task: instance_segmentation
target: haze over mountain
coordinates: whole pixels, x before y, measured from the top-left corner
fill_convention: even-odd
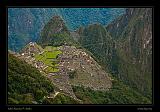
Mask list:
[[[76,30],[79,26],[83,25],[82,26],[94,23],[96,22],[106,25],[112,21],[117,17],[123,14],[126,11],[122,8],[9,8],[8,11],[8,48],[13,51],[18,51],[24,47],[25,45],[31,41],[37,41],[40,36],[40,32],[43,28],[46,23],[55,15],[57,16],[57,15],[61,17],[66,24],[69,30]],[[96,13],[96,17],[95,15]]]

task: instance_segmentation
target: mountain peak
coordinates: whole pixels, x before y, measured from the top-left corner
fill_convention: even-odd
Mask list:
[[[41,36],[39,40],[38,41],[39,44],[43,46],[45,44],[51,44],[53,41],[53,39],[57,38],[57,35],[62,34],[69,34],[69,32],[63,20],[60,16],[53,16],[53,18],[46,24],[41,32]]]

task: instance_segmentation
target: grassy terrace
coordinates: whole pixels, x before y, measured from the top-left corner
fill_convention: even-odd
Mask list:
[[[62,53],[61,51],[56,48],[58,47],[46,46],[42,53],[40,54],[36,54],[35,57],[36,61],[41,61],[47,65],[48,67],[44,70],[46,73],[57,72],[60,70],[56,67],[58,66],[57,62],[58,60],[56,58],[58,55]]]

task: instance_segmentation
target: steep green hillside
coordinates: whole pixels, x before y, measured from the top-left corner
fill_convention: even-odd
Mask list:
[[[100,62],[107,70],[108,71],[111,69],[107,69],[111,67],[111,65],[110,67],[112,57],[114,53],[114,40],[112,38],[103,26],[99,24],[93,24],[91,25],[90,25],[86,27],[81,27],[81,28],[77,30],[77,32],[80,36],[79,40],[78,40],[82,46],[91,52],[96,58],[96,60]]]
[[[73,90],[75,94],[77,97],[78,98],[83,101],[83,104],[151,104],[151,101],[147,98],[145,97],[141,94],[137,92],[133,89],[126,85],[122,82],[121,81],[114,78],[113,84],[112,88],[108,91],[94,91],[89,88],[86,88],[77,86],[73,86]]]
[[[50,80],[49,80],[44,76],[35,68],[27,64],[26,62],[22,61],[11,54],[9,52],[8,57],[8,103],[11,104],[31,104],[35,102],[36,100],[36,103],[41,103],[41,99],[45,96],[52,92],[54,92],[54,87]]]
[[[45,77],[47,76],[44,76],[35,68],[27,64],[26,62],[22,61],[16,57],[9,53],[8,56],[8,104],[79,104],[80,102],[74,99],[73,98],[62,93],[59,93],[56,97],[50,98],[47,97],[50,96],[50,95],[55,93],[54,90],[57,89],[50,80]]]
[[[42,31],[41,30],[41,35],[39,41],[38,39],[38,44],[39,44],[44,47],[45,46],[47,45],[58,46],[65,44],[72,45],[77,45],[78,43],[74,41],[70,35],[70,33],[67,28],[64,22],[60,16],[54,16],[44,27]]]
[[[115,74],[118,78],[127,84],[131,87],[140,92],[144,95],[151,99],[152,95],[152,10],[149,8],[130,8],[126,10],[126,14],[123,15],[117,19],[105,28],[101,25],[96,24],[85,27],[82,27],[77,30],[77,33],[81,36],[79,36],[78,40],[81,44],[84,47],[92,53],[93,53],[96,58],[98,59],[102,66],[104,66],[106,70],[111,72]]]
[[[54,89],[53,84],[49,80],[33,67],[22,61],[17,58],[9,53],[8,56],[8,103],[11,104],[31,104],[35,103],[46,104],[149,104],[152,102],[147,98],[145,97],[141,94],[135,91],[121,82],[115,79],[114,78],[112,89],[111,87],[109,91],[95,91],[88,88],[79,87],[77,86],[73,86],[73,90],[78,99],[82,100],[81,101],[73,99],[73,98],[69,96],[62,93],[57,94],[57,95],[50,98],[45,98],[51,95],[51,92],[54,96]]]
[[[81,102],[74,99],[62,93],[60,93],[54,98],[52,98],[43,100],[43,104],[80,104]]]
[[[119,37],[120,38],[116,40],[116,51],[117,55],[119,58],[117,70],[118,72],[118,77],[127,83],[141,92],[146,96],[150,98],[151,98],[152,94],[152,9],[150,8],[139,8],[135,9],[131,8],[132,9],[128,9],[126,13],[123,17],[127,17],[128,19],[128,24],[124,27],[122,28],[116,27],[113,33],[108,26],[107,28],[109,32],[110,30],[110,34],[113,35],[115,31],[120,33]],[[118,24],[124,24],[120,21],[117,21],[111,26],[114,27]],[[119,28],[120,29],[124,32],[119,32]]]

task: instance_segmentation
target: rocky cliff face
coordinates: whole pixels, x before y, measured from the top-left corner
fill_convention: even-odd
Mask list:
[[[96,25],[90,26],[77,30],[80,36],[79,42],[87,49],[93,53],[100,61],[103,65],[106,65],[106,69],[108,69],[113,73],[120,79],[131,86],[144,94],[149,97],[151,97],[152,81],[152,9],[150,8],[128,8],[130,9],[126,9],[126,13],[118,18],[106,27],[106,31],[101,25]],[[91,43],[95,43],[92,46]]]
[[[128,23],[123,29],[122,27],[123,32],[121,33],[120,34],[116,44],[117,46],[117,51],[120,58],[121,56],[121,60],[124,60],[120,63],[124,62],[126,66],[119,64],[119,72],[121,79],[129,81],[126,81],[142,92],[146,95],[151,96],[152,82],[152,9],[148,8],[139,8],[137,9],[128,9],[126,15],[123,15],[127,17],[128,15]],[[116,31],[118,28],[114,30]]]

